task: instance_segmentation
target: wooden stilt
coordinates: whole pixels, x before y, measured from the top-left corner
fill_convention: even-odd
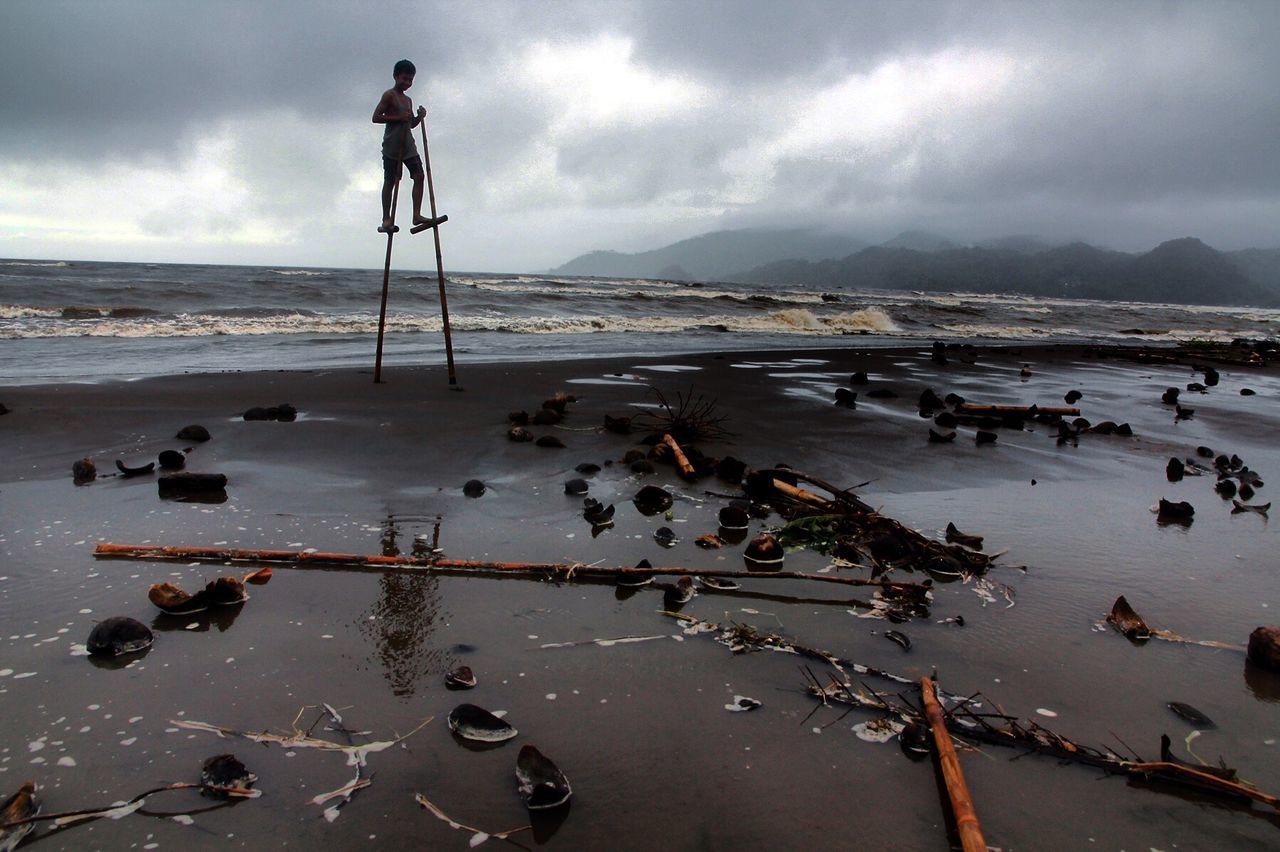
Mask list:
[[[443,268],[439,224],[447,221],[447,217],[438,217],[425,126],[426,121],[425,116],[421,124],[422,154],[426,175],[432,220],[437,220],[435,225],[431,226],[433,233],[437,266],[440,304],[442,313],[442,323],[446,352],[449,385],[456,386],[457,382],[451,338],[451,333]]]
[[[374,383],[380,383],[386,314],[389,290],[389,277],[394,235],[398,228],[395,224],[399,188],[403,172],[404,153],[411,136],[411,122],[406,122],[404,143],[401,147],[401,160],[393,192],[391,208],[391,227],[387,232],[387,242],[381,298],[375,358]]]

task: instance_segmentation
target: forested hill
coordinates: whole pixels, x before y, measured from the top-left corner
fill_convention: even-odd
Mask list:
[[[1144,255],[1110,251],[1079,242],[1034,252],[982,247],[948,248],[932,251],[874,246],[837,260],[813,262],[797,260],[778,261],[731,275],[729,280],[828,289],[837,288],[1016,293],[1047,297],[1066,297],[1196,304],[1280,306],[1280,250],[1256,250],[1222,253],[1191,237],[1166,241]]]

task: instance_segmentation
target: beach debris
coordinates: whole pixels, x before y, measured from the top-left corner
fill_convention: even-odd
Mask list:
[[[1181,390],[1175,387],[1168,387],[1162,394],[1161,399],[1162,403],[1169,405],[1176,405]]]
[[[575,466],[575,471],[584,475],[592,475],[599,472],[603,468],[598,464],[588,462],[584,462]]]
[[[516,426],[523,426],[528,425],[530,417],[527,411],[523,410],[509,412],[507,416],[508,422]]]
[[[256,585],[265,585],[271,580],[273,573],[271,568],[265,566],[248,573],[243,577],[243,582]]]
[[[938,763],[949,798],[956,831],[960,838],[963,852],[986,852],[987,846],[963,776],[937,695],[933,681],[927,677],[921,677],[920,688],[925,717],[932,731],[934,744],[938,755]]]
[[[673,547],[680,541],[676,533],[669,527],[663,526],[654,531],[653,537],[656,543],[665,548],[669,548]]]
[[[1064,417],[1078,417],[1081,413],[1079,408],[1054,406],[995,404],[973,404],[963,403],[956,406],[956,414],[961,415],[992,416],[1004,418],[1007,414],[1023,419],[1030,419],[1042,414]]]
[[[551,408],[543,407],[533,414],[529,421],[534,425],[558,425],[563,419],[563,415],[561,412]]]
[[[86,643],[86,647],[90,655],[113,657],[142,650],[150,646],[154,640],[152,632],[147,626],[130,617],[114,616],[97,623],[90,633]]]
[[[532,826],[528,825],[517,828],[499,832],[490,832],[460,823],[451,817],[420,793],[416,793],[414,798],[421,806],[454,829],[472,832],[472,836],[469,842],[469,847],[474,848],[490,839],[507,840],[512,835],[525,831],[531,830]]]
[[[958,529],[953,522],[949,522],[945,531],[945,538],[947,542],[957,543],[976,550],[982,550],[983,546],[984,537],[980,535],[965,534]]]
[[[157,480],[159,494],[160,498],[178,498],[194,495],[210,495],[225,491],[228,480],[224,474],[176,472],[161,475]]]
[[[1175,502],[1160,498],[1155,511],[1158,522],[1162,524],[1176,524],[1189,525],[1193,520],[1195,511],[1193,506],[1188,501],[1181,501]]]
[[[624,587],[639,587],[647,585],[653,582],[654,577],[652,573],[638,573],[651,571],[652,566],[648,559],[642,559],[635,565],[633,570],[637,573],[622,573],[617,576],[616,585]]]
[[[931,753],[931,732],[927,726],[916,721],[912,721],[902,726],[898,734],[899,744],[903,753],[913,760],[922,760]]]
[[[744,530],[749,527],[750,517],[748,511],[739,505],[730,505],[720,509],[718,513],[718,522],[721,529],[728,530]]]
[[[1134,611],[1123,594],[1116,599],[1106,620],[1130,640],[1139,641],[1145,641],[1151,637],[1151,632],[1142,617]]]
[[[851,374],[850,385],[857,386],[867,385],[869,382],[868,374],[863,371],[858,371]]]
[[[484,495],[487,489],[485,483],[478,479],[470,479],[463,485],[462,490],[464,495],[470,498],[478,498]]]
[[[703,576],[699,575],[697,579],[700,586],[705,589],[712,591],[730,591],[739,590],[742,588],[740,584],[731,580],[710,576]]]
[[[853,725],[851,729],[859,739],[867,742],[878,743],[884,743],[899,736],[905,725],[888,717],[880,717]]]
[[[604,416],[604,426],[605,430],[616,434],[630,434],[632,430],[632,418],[627,416],[616,417],[606,414]]]
[[[452,690],[465,690],[473,688],[477,685],[477,679],[471,668],[465,665],[459,665],[447,672],[444,678],[445,687]]]
[[[1276,625],[1269,626],[1259,626],[1252,631],[1248,639],[1247,656],[1250,662],[1271,671],[1280,672],[1280,626]]]
[[[644,515],[651,516],[665,512],[671,508],[674,502],[671,494],[664,489],[654,485],[645,485],[632,498],[633,505]]]
[[[944,554],[930,556],[922,567],[925,572],[940,580],[947,581],[959,579],[965,576],[965,568],[955,557]]]
[[[718,534],[705,534],[697,537],[694,542],[697,547],[704,549],[718,549],[724,546],[725,542]]]
[[[629,469],[631,472],[639,475],[651,475],[656,473],[656,469],[652,462],[647,459],[639,459],[630,464]]]
[[[1198,728],[1216,728],[1216,724],[1211,719],[1191,705],[1176,701],[1174,702],[1168,702],[1166,706],[1174,713],[1192,724]]]
[[[522,426],[512,426],[507,433],[508,440],[519,443],[533,441],[533,436],[527,429]]]
[[[785,556],[782,546],[774,536],[768,533],[762,533],[752,538],[744,552],[744,562],[749,570],[762,571],[769,571],[780,570],[783,564]]]
[[[34,828],[34,822],[28,820],[39,813],[41,806],[39,799],[36,795],[37,787],[33,780],[24,783],[0,805],[0,849],[4,852],[12,852]]]
[[[448,716],[448,727],[461,738],[475,742],[500,743],[512,739],[518,735],[518,731],[509,724],[489,711],[471,703],[463,703],[454,708]]]
[[[256,775],[248,770],[233,754],[220,754],[204,760],[200,777],[201,794],[217,798],[226,798],[234,793],[251,788],[258,779]]]
[[[568,802],[572,794],[570,783],[562,771],[533,745],[527,744],[520,749],[516,764],[517,791],[528,810],[544,810],[558,807]]]
[[[953,430],[949,431],[945,434],[940,433],[931,428],[928,431],[928,442],[933,443],[952,443],[958,434]]]
[[[153,473],[155,468],[155,463],[151,462],[141,466],[133,467],[126,466],[122,459],[116,459],[115,464],[116,468],[124,478],[128,478]]]
[[[898,631],[888,630],[883,634],[885,638],[899,645],[905,650],[910,650],[912,644],[910,639],[904,634]]]
[[[1216,386],[1220,380],[1219,372],[1213,366],[1205,366],[1202,371],[1204,375],[1205,384],[1209,386]]]
[[[965,619],[960,614],[949,618],[939,620],[937,623],[942,624],[954,624],[959,627],[963,627],[965,624]]]
[[[1180,421],[1190,419],[1194,416],[1195,410],[1181,406],[1179,403],[1175,407],[1175,421]]]
[[[1186,466],[1182,460],[1176,457],[1171,457],[1166,467],[1166,476],[1169,482],[1178,482],[1183,478],[1186,470]]]
[[[1256,391],[1252,389],[1247,387],[1240,388],[1239,394],[1242,396],[1251,396],[1256,395]]]
[[[196,613],[207,609],[207,603],[202,594],[191,595],[170,582],[165,582],[152,585],[149,590],[148,597],[151,602],[165,613],[176,615]]]
[[[672,585],[664,587],[664,604],[669,608],[682,606],[692,599],[696,593],[694,589],[693,581],[690,576],[682,576]]]
[[[762,702],[756,699],[747,696],[739,695],[734,695],[731,703],[724,705],[726,710],[733,712],[747,712],[755,710],[763,706]]]
[[[954,413],[947,411],[942,411],[934,419],[934,424],[941,428],[950,430],[955,428],[960,423],[959,419]]]
[[[179,440],[183,440],[199,442],[204,442],[210,440],[211,436],[207,428],[201,425],[194,424],[183,427],[176,433],[175,438]]]
[[[739,484],[746,472],[747,466],[744,462],[732,456],[725,456],[714,465],[714,472],[717,477],[732,484]]]
[[[1253,513],[1266,516],[1272,503],[1261,504],[1255,505],[1247,504],[1238,499],[1232,499],[1233,507],[1232,514],[1247,513]]]
[[[918,404],[918,408],[923,412],[931,412],[945,407],[944,401],[931,388],[927,388],[921,393]]]
[[[1064,396],[1064,401],[1069,405],[1073,405],[1083,397],[1083,394],[1078,390],[1073,389],[1067,392]]]
[[[535,446],[546,448],[565,448],[566,446],[561,439],[553,435],[545,435],[536,439]]]
[[[97,475],[97,471],[95,463],[89,458],[85,457],[73,463],[72,468],[73,479],[76,484],[82,484],[90,482],[96,479]]]
[[[164,450],[159,453],[158,458],[159,467],[163,470],[173,471],[180,470],[185,466],[186,456],[184,452],[173,450]]]
[[[1215,491],[1224,499],[1232,499],[1237,493],[1237,487],[1234,481],[1228,478],[1218,479],[1215,485]]]
[[[948,362],[945,351],[946,347],[943,341],[936,340],[932,342],[931,353],[931,360],[936,364],[940,366],[945,366]]]
[[[1203,458],[1214,458],[1216,454],[1210,447],[1202,445],[1196,448],[1196,455]]]
[[[664,433],[662,437],[663,445],[668,448],[675,462],[678,471],[681,478],[691,481],[697,477],[697,472],[677,440],[669,433]]]
[[[291,733],[286,735],[262,731],[245,731],[200,721],[181,719],[168,721],[171,726],[184,729],[212,733],[220,737],[239,737],[261,744],[276,744],[288,750],[304,748],[343,753],[346,757],[348,766],[367,766],[368,755],[381,752],[400,744],[415,734],[432,721],[434,717],[429,717],[407,733],[392,740],[347,745],[315,737],[296,727],[296,722],[308,708],[304,707],[295,718]]]
[[[979,429],[975,435],[975,443],[979,445],[993,443],[997,441],[998,437],[996,433],[990,431]]]
[[[852,409],[857,407],[857,393],[846,388],[840,387],[834,391],[834,404]]]
[[[291,422],[297,419],[297,409],[290,404],[284,403],[280,405],[267,407],[257,406],[247,409],[242,416],[244,421],[272,421]]]
[[[585,479],[577,478],[567,480],[564,484],[564,494],[572,496],[580,496],[589,492],[589,485]]]
[[[616,507],[612,504],[605,506],[599,501],[592,498],[586,498],[583,502],[583,518],[594,526],[612,525]]]
[[[633,423],[641,420],[648,423],[654,436],[671,435],[673,439],[683,445],[688,445],[731,437],[732,433],[724,427],[729,418],[717,412],[717,400],[694,394],[691,388],[688,394],[677,393],[674,406],[662,391],[655,387],[650,387],[649,391],[657,401],[657,411],[644,411],[633,418]]]

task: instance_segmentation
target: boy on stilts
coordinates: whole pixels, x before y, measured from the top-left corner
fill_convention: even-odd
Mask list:
[[[411,99],[404,93],[412,86],[416,71],[414,64],[406,59],[396,63],[393,70],[395,85],[383,94],[372,116],[372,122],[385,125],[382,150],[384,173],[384,182],[382,192],[382,225],[376,230],[386,233],[396,230],[392,218],[392,195],[402,171],[401,164],[408,167],[413,183],[413,225],[429,227],[439,222],[423,216],[421,212],[424,184],[423,165],[410,131],[426,118],[426,109],[420,105],[415,115]]]

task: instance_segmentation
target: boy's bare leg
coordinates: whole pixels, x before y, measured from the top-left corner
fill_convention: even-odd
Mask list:
[[[383,214],[382,225],[378,230],[381,232],[386,232],[390,230],[392,226],[391,210],[392,196],[394,188],[394,182],[384,180],[384,184],[382,190],[382,206]]]
[[[413,222],[415,226],[431,221],[423,216],[421,210],[424,192],[424,175],[420,173],[413,177],[413,185],[412,194],[414,213],[413,218]]]

